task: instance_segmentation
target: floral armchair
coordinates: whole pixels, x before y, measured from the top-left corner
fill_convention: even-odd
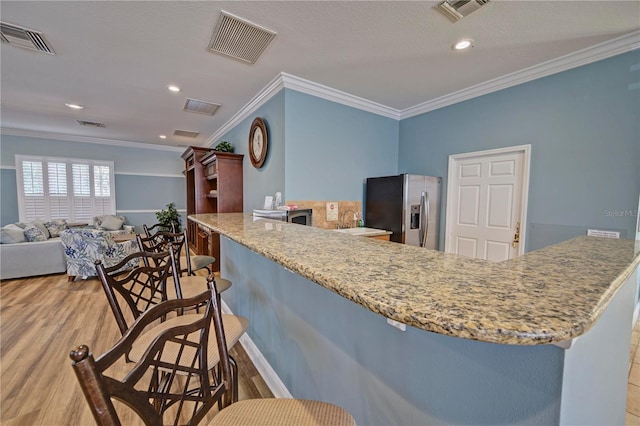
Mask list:
[[[113,233],[108,231],[89,229],[69,229],[62,232],[60,236],[64,249],[67,267],[67,273],[70,282],[77,276],[87,277],[97,275],[95,264],[95,260],[101,260],[106,267],[115,265],[128,255],[139,251],[136,240],[126,241],[120,243],[116,243],[113,238]],[[132,268],[138,266],[137,264],[131,264]]]

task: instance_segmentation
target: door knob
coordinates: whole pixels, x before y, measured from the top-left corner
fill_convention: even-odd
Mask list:
[[[518,246],[520,237],[520,222],[517,222],[514,237],[512,243],[512,247],[515,248]]]

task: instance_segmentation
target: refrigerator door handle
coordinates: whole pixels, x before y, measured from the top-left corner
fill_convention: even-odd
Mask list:
[[[419,241],[420,247],[426,247],[427,245],[428,228],[429,216],[429,196],[428,192],[422,192],[421,197],[420,209],[421,211],[420,216],[420,220]]]

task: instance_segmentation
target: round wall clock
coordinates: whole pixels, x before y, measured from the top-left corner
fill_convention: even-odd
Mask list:
[[[252,165],[257,168],[260,168],[263,164],[266,158],[268,146],[268,137],[265,123],[262,119],[258,117],[252,123],[249,136],[249,154]]]

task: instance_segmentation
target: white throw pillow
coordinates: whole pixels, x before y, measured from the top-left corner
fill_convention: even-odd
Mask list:
[[[25,234],[23,229],[15,224],[9,224],[4,227],[0,228],[0,244],[8,244],[26,242]]]
[[[124,220],[121,219],[115,216],[106,216],[102,222],[100,228],[110,231],[114,231],[122,229],[123,223],[124,225]]]

